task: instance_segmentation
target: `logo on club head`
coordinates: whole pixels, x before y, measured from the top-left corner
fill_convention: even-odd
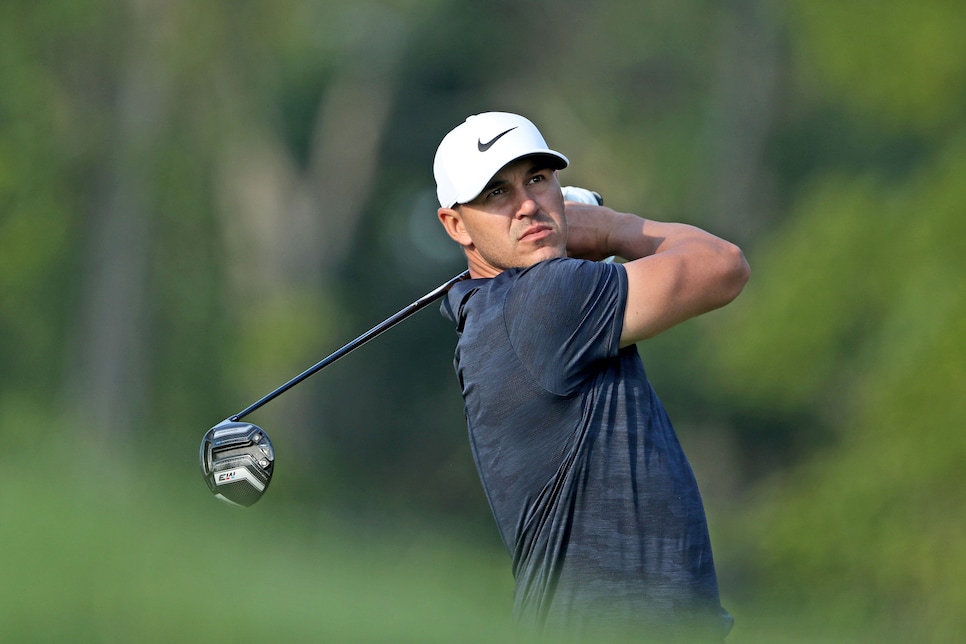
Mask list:
[[[230,470],[218,472],[214,479],[214,485],[219,486],[233,484],[239,484],[245,481],[260,492],[264,490],[270,477],[270,472],[261,473],[261,478],[257,473],[246,467],[237,467]]]
[[[238,470],[231,470],[231,471],[219,473],[217,477],[217,483],[220,484],[227,483],[232,481],[236,478]]]

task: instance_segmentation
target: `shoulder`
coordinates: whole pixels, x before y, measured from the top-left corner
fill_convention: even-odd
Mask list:
[[[578,302],[594,301],[602,292],[615,292],[622,301],[626,297],[627,283],[626,273],[621,265],[568,258],[546,260],[507,276],[507,289],[508,303],[515,299],[525,299],[531,307],[539,301],[552,308],[560,306],[572,307]]]
[[[622,265],[567,258],[559,258],[540,262],[529,267],[509,269],[492,278],[467,280],[454,285],[447,295],[441,308],[444,316],[461,325],[470,309],[485,310],[492,314],[499,309],[512,320],[524,325],[534,318],[560,318],[570,316],[582,317],[581,311],[609,302],[622,312],[626,301],[627,289],[627,275]]]
[[[618,353],[627,291],[626,273],[621,265],[573,259],[556,259],[539,263],[523,271],[515,279],[517,285],[506,294],[503,322],[509,339],[518,357],[545,389],[560,395],[568,395],[584,384],[589,373],[588,368]]]
[[[513,284],[504,292],[503,307],[506,326],[512,336],[532,336],[537,329],[552,342],[568,341],[586,332],[596,333],[598,329],[622,325],[627,296],[627,277],[622,265],[573,259],[555,259],[545,261],[523,270],[513,277]]]

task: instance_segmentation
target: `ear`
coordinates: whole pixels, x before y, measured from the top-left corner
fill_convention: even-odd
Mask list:
[[[465,248],[472,246],[473,242],[465,227],[460,211],[452,208],[440,208],[438,211],[438,217],[448,235],[455,241]]]

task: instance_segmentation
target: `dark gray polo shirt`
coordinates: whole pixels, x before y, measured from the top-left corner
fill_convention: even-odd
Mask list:
[[[469,280],[454,285],[443,302],[442,313],[458,325],[455,366],[464,398],[472,452],[499,531],[512,560],[515,583],[515,615],[520,622],[553,632],[587,633],[613,625],[658,635],[664,628],[697,627],[722,638],[731,620],[721,608],[704,509],[694,475],[663,407],[649,383],[636,347],[618,348],[627,293],[627,274],[621,265],[555,258],[524,269],[509,270],[492,279]]]

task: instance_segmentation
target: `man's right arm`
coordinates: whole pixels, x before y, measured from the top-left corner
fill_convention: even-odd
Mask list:
[[[625,346],[654,336],[686,320],[725,305],[737,297],[750,276],[750,269],[740,249],[733,244],[688,224],[658,222],[607,208],[567,203],[568,230],[568,250],[572,256],[593,258],[616,255],[628,261],[624,265],[628,279],[628,293],[620,346]]]

